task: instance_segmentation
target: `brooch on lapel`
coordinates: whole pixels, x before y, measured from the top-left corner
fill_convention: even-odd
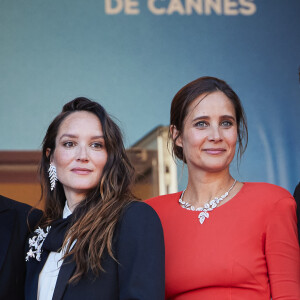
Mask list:
[[[37,235],[36,235],[31,238],[29,238],[29,251],[28,251],[26,256],[25,261],[29,261],[29,258],[34,258],[38,261],[41,261],[42,246],[44,241],[46,238],[50,230],[51,226],[47,226],[45,230],[39,227],[33,232],[37,233]]]

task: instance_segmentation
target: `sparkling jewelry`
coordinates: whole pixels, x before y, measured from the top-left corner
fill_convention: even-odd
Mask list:
[[[57,179],[58,180],[56,171],[56,167],[51,163],[50,162],[50,166],[48,170],[50,182],[50,190],[53,191],[55,187],[56,183]]]
[[[216,197],[212,200],[204,204],[204,205],[205,206],[196,208],[187,202],[183,201],[183,196],[186,190],[183,191],[179,200],[179,204],[180,204],[182,208],[193,211],[200,211],[199,216],[198,214],[199,221],[202,225],[207,217],[208,219],[209,217],[209,213],[207,212],[211,211],[218,206],[218,204],[226,198],[235,185],[237,181],[238,180],[235,180],[231,187],[228,190],[228,191],[221,196],[220,197]]]
[[[29,261],[30,258],[34,258],[38,261],[41,261],[42,247],[43,244],[50,230],[51,226],[47,226],[45,229],[45,230],[39,227],[33,232],[37,233],[31,238],[29,238],[29,250],[26,255],[25,261]]]

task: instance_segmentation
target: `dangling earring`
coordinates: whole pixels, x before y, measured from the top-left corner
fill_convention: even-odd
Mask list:
[[[58,180],[57,178],[56,167],[51,163],[50,162],[50,166],[48,170],[50,182],[50,190],[53,191],[56,185],[56,181]]]

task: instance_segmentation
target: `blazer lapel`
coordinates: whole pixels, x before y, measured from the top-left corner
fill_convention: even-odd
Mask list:
[[[41,253],[41,261],[38,261],[34,258],[29,258],[29,259],[26,265],[26,275],[25,294],[25,299],[27,300],[37,299],[38,284],[39,276],[40,273],[48,257],[49,253],[45,251]],[[27,249],[28,251],[28,246]]]
[[[10,243],[13,230],[12,231],[13,227],[15,221],[16,215],[14,211],[10,210],[6,209],[8,210],[2,210],[0,213],[0,235],[1,239],[0,256],[0,270],[5,260],[8,249]]]
[[[74,261],[72,261],[72,257],[69,257],[64,260],[64,261],[59,272],[55,288],[54,293],[52,300],[61,300],[68,284],[69,278],[70,280],[71,276],[75,269],[75,265],[76,266]]]

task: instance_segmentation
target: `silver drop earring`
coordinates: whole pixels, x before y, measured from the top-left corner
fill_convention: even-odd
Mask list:
[[[57,177],[56,168],[51,162],[48,170],[48,171],[50,182],[50,190],[53,191],[56,185],[56,181],[58,180]]]

